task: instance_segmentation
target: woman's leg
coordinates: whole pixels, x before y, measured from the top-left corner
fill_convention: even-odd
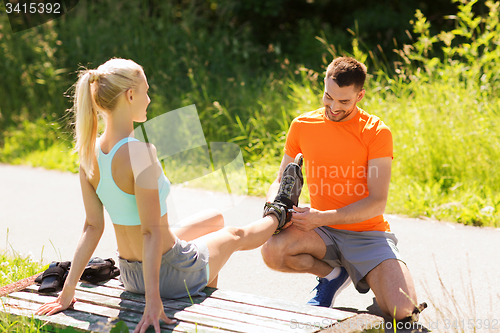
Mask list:
[[[204,241],[208,247],[210,256],[209,259],[209,282],[208,286],[212,287],[216,287],[217,279],[218,274],[229,258],[235,251],[248,250],[254,249],[264,244],[274,233],[278,225],[278,220],[274,215],[270,215],[254,222],[244,227],[228,227],[213,233],[201,237],[200,240]]]
[[[215,232],[222,229],[224,226],[224,220],[222,214],[218,210],[214,209],[205,210],[194,215],[181,221],[179,226],[172,227],[172,231],[178,238],[183,240],[188,241],[195,239],[207,234]]]

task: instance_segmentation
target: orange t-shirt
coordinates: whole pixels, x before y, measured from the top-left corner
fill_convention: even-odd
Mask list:
[[[359,108],[355,117],[345,122],[334,122],[327,119],[324,114],[324,107],[301,115],[293,120],[288,133],[284,150],[287,155],[294,157],[301,152],[304,157],[304,164],[312,208],[322,211],[338,209],[360,200],[368,196],[367,178],[368,172],[376,172],[376,170],[368,170],[368,160],[384,157],[393,157],[393,150],[392,135],[389,128],[377,117],[369,114]],[[371,219],[350,224],[330,225],[331,228],[356,231],[390,231],[390,227],[382,214]]]

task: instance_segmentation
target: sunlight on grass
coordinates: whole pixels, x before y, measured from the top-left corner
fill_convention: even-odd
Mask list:
[[[6,251],[0,252],[0,287],[7,285],[38,273],[44,269],[43,265],[39,261],[35,260],[32,254],[20,254],[11,249],[11,251]],[[0,332],[7,332],[19,333],[26,332],[44,332],[42,322],[30,318],[14,316],[0,311]],[[0,299],[0,307],[4,307],[2,302]]]

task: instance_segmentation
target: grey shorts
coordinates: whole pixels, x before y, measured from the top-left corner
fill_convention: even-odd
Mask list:
[[[162,256],[160,272],[160,296],[166,298],[177,298],[189,296],[186,290],[185,282],[189,290],[189,295],[194,296],[205,295],[202,291],[206,286],[208,282],[209,272],[209,253],[207,245],[201,241],[194,241],[188,242],[176,238],[176,242],[174,246]],[[131,262],[119,257],[120,275],[126,291],[143,294],[145,291],[142,262],[135,261]]]
[[[378,231],[357,232],[353,231],[335,229],[327,226],[314,229],[324,241],[327,250],[325,256],[322,260],[333,267],[343,266],[347,271],[359,293],[367,293],[370,289],[364,278],[368,273],[382,262],[388,259],[395,259],[403,261],[396,246],[398,241],[396,237],[393,233]]]

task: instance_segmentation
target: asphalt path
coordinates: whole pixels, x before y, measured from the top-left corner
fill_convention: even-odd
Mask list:
[[[500,332],[500,229],[480,228],[451,223],[420,219],[413,219],[392,215],[385,215],[399,240],[398,247],[414,278],[419,302],[426,301],[430,307],[422,313],[420,322],[433,331],[454,332],[458,326],[467,332],[472,331],[472,322],[478,332]],[[46,263],[55,260],[71,260],[80,237],[85,216],[78,175],[74,174],[31,167],[0,164],[0,250],[15,251]],[[259,249],[234,254],[219,274],[219,288],[243,292],[300,303],[307,303],[316,284],[315,276],[306,274],[292,274],[273,271],[264,264]],[[168,200],[170,220],[173,225],[189,215],[207,208],[217,208],[223,211],[226,225],[243,226],[259,218],[265,199],[257,197],[239,197],[231,201],[226,194],[193,189],[182,186],[174,186]],[[334,307],[378,314],[373,293],[359,294],[351,284],[337,299]],[[105,232],[95,252],[95,256],[117,258],[115,237],[111,223],[107,216]]]

